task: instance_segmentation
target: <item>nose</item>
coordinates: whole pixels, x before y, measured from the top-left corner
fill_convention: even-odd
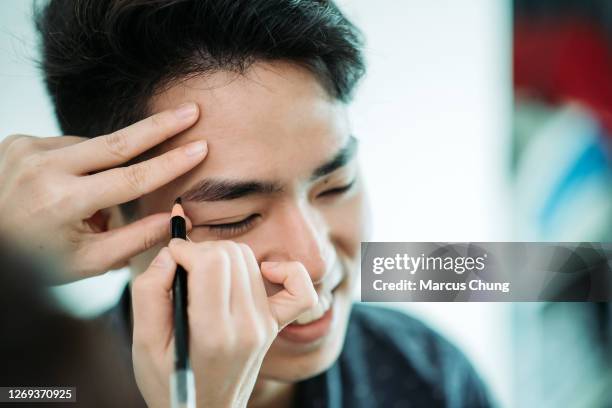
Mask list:
[[[280,218],[275,223],[275,248],[269,253],[269,257],[278,260],[288,260],[301,262],[307,270],[314,284],[320,283],[324,278],[328,268],[333,260],[333,250],[328,238],[328,227],[323,218],[313,209],[306,205],[292,204],[286,206],[282,212],[276,215]]]

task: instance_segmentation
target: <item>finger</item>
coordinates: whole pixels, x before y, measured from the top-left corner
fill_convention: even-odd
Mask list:
[[[13,134],[6,137],[1,141],[0,146],[0,156],[9,155],[16,157],[22,157],[28,153],[36,150],[36,144],[40,138],[28,135],[17,134]]]
[[[84,248],[85,252],[82,256],[82,264],[90,265],[89,269],[82,272],[86,275],[93,275],[104,272],[124,263],[134,256],[156,245],[169,238],[170,213],[159,213],[146,217],[124,226],[101,233],[91,234],[92,238]]]
[[[127,127],[107,135],[96,137],[88,141],[64,148],[59,154],[64,158],[70,158],[68,168],[81,174],[98,170],[114,167],[124,163],[184,130],[194,124],[199,114],[198,106],[194,103],[186,103],[173,110],[168,110],[158,113]]]
[[[48,150],[60,149],[69,146],[84,142],[90,139],[76,136],[55,136],[53,137],[47,137],[41,138],[40,143],[39,141],[41,147]]]
[[[306,270],[302,264],[298,262],[263,262],[261,266],[261,270],[264,277],[273,283],[282,284],[283,290],[269,297],[268,300],[270,308],[279,325],[279,328],[282,328],[296,319],[302,313],[316,305],[318,301],[318,297],[311,280]]]
[[[121,167],[91,175],[83,178],[84,190],[94,192],[89,205],[85,205],[88,211],[94,211],[100,208],[106,208],[133,200],[159,188],[190,170],[198,164],[207,156],[207,145],[205,141],[196,141],[172,150],[161,155],[140,163],[125,167]]]
[[[145,272],[134,279],[132,286],[132,297],[134,326],[133,341],[136,346],[141,345],[153,346],[155,350],[165,350],[171,342],[173,325],[171,293],[176,264],[166,246],[158,254]]]
[[[12,134],[5,137],[1,140],[0,141],[0,155],[3,155],[10,145],[15,141],[25,136],[26,135],[16,134]]]
[[[233,316],[239,319],[253,317],[254,315],[254,303],[252,295],[249,274],[242,250],[235,242],[226,241],[217,243],[222,246],[228,254],[230,259],[230,277],[231,281],[230,302],[230,311]]]
[[[172,239],[168,246],[173,258],[176,262],[184,267],[187,272],[188,290],[188,299],[189,321],[199,327],[204,327],[208,323],[220,320],[224,321],[230,317],[230,291],[231,287],[230,268],[230,260],[227,253],[211,246],[188,242],[180,239]]]
[[[249,277],[248,278],[250,283],[252,296],[257,309],[261,311],[267,310],[268,304],[268,300],[262,275],[254,253],[248,245],[240,243],[239,246],[243,254],[243,257],[245,261]]]

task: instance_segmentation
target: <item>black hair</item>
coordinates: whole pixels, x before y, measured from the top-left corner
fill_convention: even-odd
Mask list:
[[[36,23],[42,42],[42,67],[48,91],[52,99],[59,124],[64,134],[93,137],[119,129],[149,115],[148,102],[152,96],[174,82],[196,75],[226,70],[242,74],[256,61],[289,61],[307,68],[319,81],[331,97],[347,103],[357,82],[363,75],[365,68],[362,52],[363,42],[361,33],[341,12],[332,1],[322,0],[52,0],[37,12]]]

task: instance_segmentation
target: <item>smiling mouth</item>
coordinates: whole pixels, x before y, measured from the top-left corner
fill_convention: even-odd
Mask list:
[[[334,277],[330,284],[327,287],[317,291],[319,295],[319,302],[312,308],[303,313],[293,322],[284,328],[279,334],[279,336],[296,343],[309,343],[319,339],[328,334],[331,329],[333,318],[334,295],[337,288],[346,280],[347,273],[337,273]]]
[[[333,300],[333,294],[327,290],[326,292],[319,294],[319,300],[317,304],[312,308],[301,314],[292,324],[305,325],[313,322],[322,318],[325,313],[331,308]]]
[[[334,292],[337,288],[344,280],[346,274],[342,273],[336,273],[332,279],[331,284],[326,285],[327,287],[320,289],[322,290],[317,291],[319,300],[315,306],[301,314],[292,324],[305,325],[313,322],[322,318],[325,314],[332,306],[334,298]]]

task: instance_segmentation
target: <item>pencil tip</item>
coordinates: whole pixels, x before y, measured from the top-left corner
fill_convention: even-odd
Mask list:
[[[181,199],[179,196],[175,201],[175,203],[172,208],[171,215],[171,217],[178,216],[185,217],[184,211],[181,203]]]

